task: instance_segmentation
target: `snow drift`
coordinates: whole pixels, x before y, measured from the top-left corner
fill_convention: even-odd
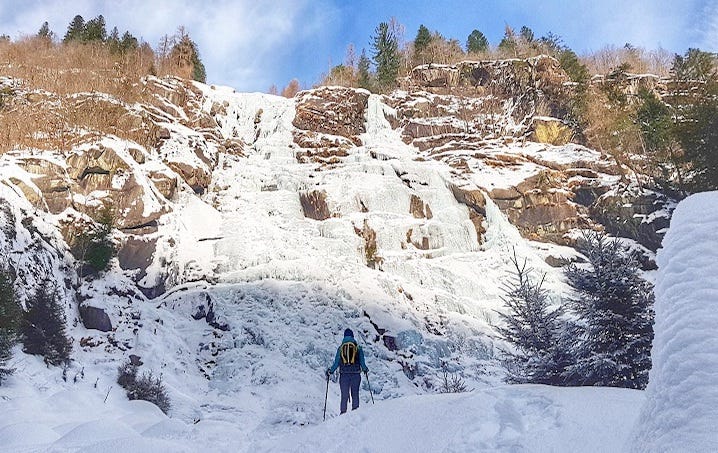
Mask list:
[[[657,257],[659,271],[656,283],[655,336],[652,352],[652,368],[647,389],[647,401],[641,412],[631,449],[638,452],[714,452],[718,450],[718,386],[718,274],[715,267],[718,262],[718,191],[693,195],[681,202],[674,213],[669,230]]]

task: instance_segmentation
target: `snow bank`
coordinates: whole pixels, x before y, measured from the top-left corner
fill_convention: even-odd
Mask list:
[[[193,424],[169,418],[154,405],[144,401],[127,401],[123,391],[117,388],[96,388],[91,383],[82,381],[73,385],[48,380],[46,389],[39,389],[12,376],[10,380],[11,388],[0,387],[0,451],[7,453],[30,453],[49,452],[58,453],[131,451],[135,453],[182,452],[190,453],[204,450],[204,445],[211,444],[211,451],[224,452],[239,452],[241,437],[233,423],[203,420]],[[30,358],[22,366],[31,368],[36,372],[43,366],[40,359]],[[216,435],[217,430],[223,432],[223,439]]]
[[[321,425],[307,428],[279,439],[256,442],[249,450],[260,452],[345,452],[349,444],[351,451],[372,452],[569,452],[619,452],[637,414],[636,408],[643,400],[642,392],[624,389],[606,388],[562,388],[534,385],[515,385],[498,387],[469,393],[406,397],[382,402],[330,420]]]
[[[693,195],[680,203],[674,213],[670,227],[657,256],[659,269],[656,284],[656,309],[655,337],[652,353],[653,365],[647,390],[647,401],[642,410],[636,432],[632,439],[631,450],[639,452],[718,452],[718,341],[718,274],[715,267],[718,262],[718,191]]]

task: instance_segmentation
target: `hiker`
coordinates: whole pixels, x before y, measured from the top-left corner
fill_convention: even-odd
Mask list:
[[[344,337],[341,344],[337,350],[334,362],[332,366],[326,370],[327,381],[331,375],[338,367],[340,371],[340,379],[339,379],[341,394],[340,411],[341,415],[347,411],[348,400],[351,394],[352,406],[352,410],[359,408],[359,391],[361,380],[361,371],[367,373],[368,369],[366,366],[362,347],[358,345],[354,338],[353,331],[347,328],[344,333]]]

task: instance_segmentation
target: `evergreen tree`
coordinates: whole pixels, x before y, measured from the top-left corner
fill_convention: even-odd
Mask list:
[[[107,39],[106,24],[103,15],[100,15],[95,18],[88,21],[85,25],[84,32],[82,36],[83,41],[90,42],[103,42]]]
[[[522,41],[526,43],[532,43],[534,40],[534,34],[530,27],[525,26],[522,26],[520,30],[519,35]]]
[[[372,87],[372,80],[370,70],[370,61],[366,54],[365,50],[363,48],[357,64],[357,83],[360,88],[363,88],[371,91]]]
[[[63,42],[66,43],[73,41],[79,41],[83,40],[84,35],[85,31],[85,21],[81,15],[76,15],[71,22],[68,27],[68,29],[63,39]]]
[[[121,53],[120,44],[120,38],[118,29],[115,25],[106,39],[106,43],[111,53],[116,54]]]
[[[498,313],[505,326],[495,327],[501,336],[515,347],[516,352],[505,351],[508,380],[513,383],[535,383],[555,385],[562,385],[564,369],[569,365],[569,356],[568,349],[562,335],[563,328],[559,318],[563,313],[560,308],[551,309],[549,305],[549,294],[543,287],[543,278],[539,281],[533,281],[530,277],[530,273],[525,260],[520,266],[514,253],[512,260],[516,270],[515,281],[506,286],[506,295],[502,298],[508,309],[508,313]]]
[[[639,92],[639,97],[642,101],[637,111],[637,122],[641,128],[645,145],[648,151],[654,153],[660,150],[666,146],[670,139],[673,121],[669,106],[663,102],[652,92],[644,89]]]
[[[489,44],[487,39],[481,31],[474,29],[468,37],[466,45],[467,53],[480,53],[488,51]]]
[[[112,240],[112,231],[114,223],[114,217],[111,207],[107,207],[100,212],[98,217],[96,226],[88,225],[83,226],[73,237],[71,251],[74,257],[78,260],[81,267],[79,271],[80,276],[95,275],[100,272],[105,271],[109,266],[110,261],[116,252],[114,244]]]
[[[419,26],[416,37],[414,41],[414,50],[413,61],[415,65],[421,64],[425,64],[426,51],[432,39],[429,29],[422,24]]]
[[[558,60],[562,68],[567,74],[572,82],[576,82],[580,84],[587,85],[590,80],[590,74],[586,65],[581,62],[577,54],[571,49],[566,48],[561,50],[558,56]]]
[[[49,28],[49,24],[46,20],[42,25],[37,34],[38,37],[50,40],[54,40],[54,34]]]
[[[126,53],[130,51],[135,50],[139,47],[139,42],[136,37],[133,36],[129,31],[125,31],[125,32],[122,36],[121,40],[119,42],[119,47],[122,54]]]
[[[383,22],[378,25],[372,38],[372,45],[374,52],[373,59],[376,66],[376,80],[380,89],[385,90],[395,87],[399,69],[400,59],[398,47],[398,38],[392,30],[387,22]]]
[[[673,133],[684,153],[683,160],[687,168],[685,182],[686,187],[693,191],[713,190],[718,188],[718,74],[715,55],[696,49],[689,49],[684,56],[675,56],[672,71],[673,75],[680,83],[677,92],[671,94],[671,101],[676,111],[674,118],[675,124]]]
[[[672,71],[673,77],[678,80],[693,80],[708,81],[716,77],[716,55],[694,48],[690,48],[684,56],[676,55],[673,62]]]
[[[178,37],[170,52],[170,59],[176,67],[181,69],[188,68],[190,77],[194,80],[205,83],[206,79],[206,70],[200,58],[198,48],[195,42],[189,36],[181,26],[178,32]]]
[[[690,189],[694,191],[718,190],[718,81],[710,81],[701,87],[702,94],[694,98],[690,104],[681,109],[682,116],[676,126],[676,136],[684,152],[684,158],[690,167],[690,179],[688,183]]]
[[[18,332],[22,315],[22,311],[16,299],[9,273],[0,269],[0,385],[5,377],[12,373],[13,369],[7,368],[7,363],[11,357],[12,351],[12,347],[16,344]]]
[[[610,239],[603,234],[592,232],[584,236],[579,242],[579,250],[588,258],[591,268],[587,269],[571,264],[565,272],[568,281],[578,296],[571,299],[569,305],[578,317],[572,337],[576,339],[572,353],[575,362],[566,369],[565,376],[569,384],[608,386],[642,389],[646,387],[651,364],[650,352],[653,335],[653,307],[654,297],[651,284],[642,279],[637,261],[621,244],[618,239]]]
[[[57,292],[47,283],[40,287],[28,302],[28,311],[24,314],[21,325],[22,340],[25,352],[30,354],[43,355],[46,363],[50,365],[61,365],[69,362],[72,345],[65,332],[65,317],[63,308],[58,300]]]
[[[563,50],[567,50],[569,48],[563,44],[563,40],[560,36],[553,33],[554,32],[549,32],[545,35],[538,39],[538,43],[541,45],[545,52],[555,57],[557,57]]]
[[[678,147],[676,136],[676,126],[672,108],[661,100],[652,92],[646,89],[640,89],[638,95],[641,102],[636,112],[636,121],[640,129],[644,147],[649,156],[649,160],[653,166],[652,171],[657,183],[662,186],[674,187],[676,182],[679,190],[685,187],[683,177],[684,167]]]
[[[566,118],[572,126],[574,130],[583,130],[586,126],[586,119],[589,102],[589,92],[590,74],[586,65],[582,63],[575,52],[566,46],[556,51],[558,52],[557,58],[561,66],[575,86],[573,94],[568,100],[566,108],[567,111]],[[549,34],[551,41],[542,41],[542,44],[551,48],[556,48],[552,46],[561,46],[559,37]]]

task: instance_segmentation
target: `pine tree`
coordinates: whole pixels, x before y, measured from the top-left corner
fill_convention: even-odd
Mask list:
[[[68,27],[68,29],[63,39],[63,42],[66,43],[73,41],[82,41],[84,37],[85,29],[85,21],[81,15],[76,15],[71,22]]]
[[[90,20],[86,23],[84,28],[84,32],[82,36],[82,40],[88,42],[103,42],[107,39],[106,26],[105,20],[102,14],[95,18]]]
[[[572,81],[580,84],[587,85],[590,80],[590,74],[587,67],[580,60],[577,54],[572,50],[567,48],[560,51],[558,58],[560,64],[562,68],[567,74]]]
[[[46,20],[42,25],[37,34],[38,37],[49,40],[53,40],[54,38],[54,34],[49,28],[49,24]]]
[[[642,279],[637,261],[622,245],[618,239],[610,239],[603,234],[593,232],[585,235],[579,242],[579,250],[588,258],[591,268],[585,269],[574,264],[570,265],[565,272],[568,281],[577,294],[568,304],[579,319],[574,328],[575,343],[572,354],[576,362],[567,368],[565,376],[569,383],[577,385],[589,385],[610,386],[642,389],[646,387],[651,364],[650,351],[653,335],[653,305],[654,297],[651,284]]]
[[[7,368],[7,363],[11,357],[12,352],[12,348],[17,342],[17,337],[21,319],[22,319],[22,311],[16,299],[9,273],[0,269],[0,385],[5,377],[12,373],[13,369]]]
[[[106,43],[111,53],[116,54],[121,53],[120,46],[120,38],[118,29],[115,25],[111,31],[107,38]]]
[[[121,53],[125,54],[130,51],[135,50],[139,47],[139,43],[136,37],[133,36],[129,31],[125,31],[122,36],[121,40],[119,42],[119,46]]]
[[[526,43],[532,43],[534,40],[534,34],[530,27],[523,25],[525,26],[522,26],[519,33],[519,38]]]
[[[495,327],[501,336],[515,347],[515,352],[505,351],[508,381],[514,383],[535,383],[557,385],[563,384],[563,373],[569,362],[568,349],[562,335],[563,328],[559,317],[564,313],[561,308],[550,309],[549,293],[543,288],[544,276],[537,282],[530,278],[531,270],[527,268],[526,259],[520,266],[514,253],[512,261],[515,267],[515,281],[506,286],[506,294],[503,300],[508,309],[508,313],[498,313],[505,326]]]
[[[170,59],[177,68],[182,69],[189,69],[188,76],[197,81],[202,82],[206,82],[206,70],[200,58],[198,48],[195,42],[189,36],[183,27],[180,27],[177,34],[178,36],[170,52]]]
[[[358,61],[357,66],[357,83],[360,88],[363,88],[372,91],[372,79],[370,71],[370,61],[366,54],[365,50],[362,48],[362,52]]]
[[[74,257],[78,260],[81,267],[79,270],[79,276],[92,276],[104,271],[109,267],[110,261],[115,254],[116,250],[112,238],[112,231],[114,223],[114,217],[112,209],[108,206],[103,209],[100,213],[97,220],[97,225],[85,225],[78,230],[73,238],[71,250]]]
[[[395,88],[398,75],[400,60],[398,45],[398,38],[387,22],[383,22],[378,25],[372,38],[372,47],[374,51],[373,59],[376,66],[376,80],[379,88],[383,90]]]
[[[426,57],[426,51],[428,47],[431,42],[432,37],[430,32],[428,28],[421,24],[418,29],[416,37],[414,41],[414,47],[413,62],[415,65],[424,64]]]
[[[689,188],[694,191],[718,190],[718,81],[707,82],[702,88],[704,94],[698,97],[682,110],[682,117],[676,127],[676,136],[684,152],[684,159],[691,166]]]
[[[684,186],[684,164],[681,158],[676,137],[676,127],[673,109],[661,100],[652,92],[646,89],[640,89],[638,95],[641,102],[636,112],[636,121],[640,129],[644,147],[649,156],[649,160],[653,166],[652,170],[654,178],[659,185],[664,187],[675,188],[675,182],[681,190]]]
[[[689,49],[684,56],[675,56],[672,72],[674,77],[681,82],[680,87],[690,86],[690,89],[679,88],[679,92],[672,96],[674,105],[677,111],[675,118],[674,134],[684,153],[683,159],[690,172],[686,173],[686,185],[691,191],[718,190],[718,61],[715,55],[696,49]]]
[[[25,352],[30,354],[43,355],[46,363],[50,365],[61,365],[69,362],[72,345],[66,334],[64,309],[58,300],[57,292],[46,283],[38,289],[36,293],[28,301],[28,311],[24,314],[21,325],[22,340]]]
[[[466,47],[467,53],[474,53],[472,54],[482,53],[488,51],[489,44],[487,39],[481,31],[474,29],[468,37],[467,40]]]
[[[563,39],[559,35],[549,32],[545,35],[538,39],[538,42],[542,48],[544,52],[545,52],[552,56],[557,57],[559,53],[567,48],[563,42]]]
[[[708,81],[716,77],[716,55],[694,48],[690,48],[684,56],[678,55],[675,56],[671,71],[674,78],[678,80],[691,80]]]

